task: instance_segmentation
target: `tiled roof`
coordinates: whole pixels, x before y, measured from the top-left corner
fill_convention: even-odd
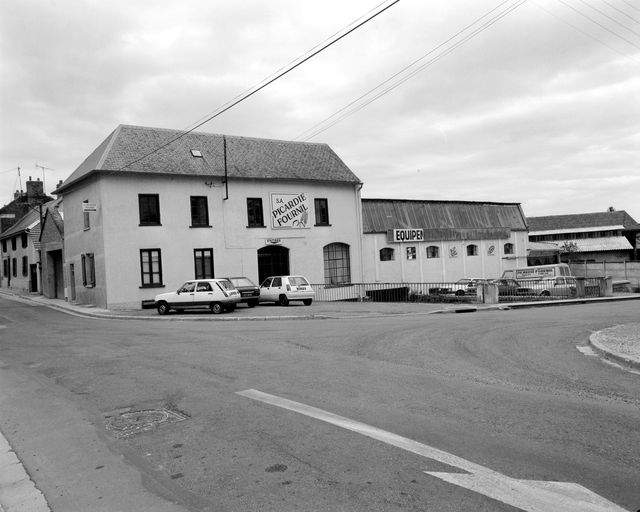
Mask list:
[[[575,243],[576,247],[576,252],[594,252],[624,250],[634,250],[627,238],[620,236],[618,237],[606,237],[582,239],[560,240],[552,242],[529,242],[528,246],[531,251],[540,252],[554,250],[559,252],[564,242],[568,242]]]
[[[640,225],[622,209],[621,211],[588,213],[580,214],[533,217],[527,217],[530,232],[548,231],[557,230],[568,230],[572,229],[577,232],[587,228],[614,226],[622,225],[625,230],[640,230]]]
[[[507,238],[511,231],[527,231],[527,225],[519,203],[506,203],[451,201],[409,200],[386,199],[362,199],[364,233],[379,233],[398,228],[424,228],[425,240],[453,240]]]
[[[361,183],[358,178],[327,144],[275,140],[192,132],[180,137],[183,131],[125,125],[121,125],[108,136],[65,181],[58,191],[62,191],[95,171],[110,171],[128,173],[163,174],[176,174],[202,176],[224,176],[224,139],[226,143],[227,174],[229,178],[244,178],[323,181]],[[194,157],[190,150],[199,150],[203,157]]]

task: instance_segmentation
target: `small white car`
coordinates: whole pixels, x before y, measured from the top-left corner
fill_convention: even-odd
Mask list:
[[[209,309],[214,314],[219,314],[226,310],[232,312],[241,299],[240,292],[226,279],[203,279],[186,281],[177,291],[157,295],[154,300],[159,315],[166,315],[173,309],[180,313],[187,309]]]
[[[274,302],[282,306],[286,306],[292,301],[302,301],[304,305],[308,306],[312,304],[315,294],[313,289],[306,278],[299,276],[272,276],[265,279],[260,286],[260,302]]]

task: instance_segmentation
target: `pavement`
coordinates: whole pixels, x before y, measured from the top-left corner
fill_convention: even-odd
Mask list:
[[[0,296],[13,300],[53,308],[69,314],[87,317],[155,321],[258,321],[346,319],[406,315],[422,315],[452,313],[465,313],[535,307],[558,306],[596,302],[640,300],[640,294],[626,294],[603,298],[504,303],[489,305],[438,303],[387,303],[365,302],[314,302],[310,307],[293,303],[287,307],[266,304],[251,308],[239,304],[234,312],[219,315],[197,312],[161,316],[153,309],[111,310],[76,304],[60,299],[49,299],[39,295],[0,289]],[[50,512],[50,508],[44,496],[33,482],[16,454],[0,431],[0,512]],[[593,350],[605,358],[633,371],[640,370],[640,322],[614,326],[592,333],[588,341]],[[150,503],[148,510],[160,510],[158,503]],[[178,505],[172,504],[171,510],[183,510]],[[137,510],[146,510],[147,506],[140,506]]]

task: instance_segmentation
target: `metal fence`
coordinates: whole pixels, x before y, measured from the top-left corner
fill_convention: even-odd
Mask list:
[[[597,297],[607,295],[606,278],[557,278],[531,281],[512,281],[499,280],[491,282],[487,280],[479,280],[471,283],[465,282],[415,283],[354,283],[342,285],[312,284],[316,301],[362,301],[387,302],[469,303],[488,302],[487,293],[495,293],[495,300],[501,302],[519,302],[575,298]]]

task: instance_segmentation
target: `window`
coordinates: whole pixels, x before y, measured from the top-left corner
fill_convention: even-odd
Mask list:
[[[325,198],[314,198],[315,216],[315,226],[329,226],[328,200]]]
[[[210,227],[209,223],[208,204],[208,200],[206,196],[191,196],[191,227]]]
[[[265,227],[264,225],[262,203],[262,198],[247,198],[247,205],[248,227]]]
[[[195,279],[208,279],[214,277],[213,262],[213,249],[194,249]]]
[[[506,255],[510,255],[514,254],[514,245],[511,243],[505,243],[504,246],[504,254]]]
[[[17,237],[15,236],[11,238],[11,241],[12,251],[16,251],[17,249]]]
[[[83,213],[84,221],[84,230],[89,230],[90,228],[90,214],[88,211],[84,211]],[[88,200],[84,200],[83,203],[88,203]]]
[[[471,244],[467,246],[467,256],[477,256],[478,254],[478,246],[473,244]]]
[[[379,255],[380,261],[392,261],[395,259],[394,256],[394,249],[392,248],[384,248],[379,251]]]
[[[350,265],[349,246],[342,243],[333,243],[327,245],[323,248],[325,284],[348,284],[351,282],[350,275]]]
[[[435,258],[439,258],[439,247],[437,246],[428,246],[426,249],[427,258],[430,259]]]
[[[95,276],[95,272],[94,253],[81,254],[82,272],[82,279],[84,287],[94,287],[96,283]]]
[[[7,258],[3,260],[3,276],[5,277],[9,277],[10,273],[10,272],[9,268],[10,262],[9,258]]]
[[[159,287],[163,286],[162,280],[162,276],[161,253],[160,249],[141,249],[140,252],[141,276],[141,287]]]
[[[17,277],[17,260],[16,258],[12,258],[12,273],[13,277]]]
[[[27,256],[23,256],[22,259],[22,276],[24,277],[28,276],[28,258]]]
[[[406,247],[406,254],[407,260],[415,260],[417,255],[416,254],[416,246]]]
[[[141,226],[150,225],[160,225],[159,194],[139,194],[139,204],[140,224]]]
[[[281,287],[282,285],[282,278],[280,277],[275,277],[272,282],[271,285],[271,287]]]
[[[21,240],[22,248],[27,248],[28,246],[28,235],[25,233],[24,232],[21,236]]]
[[[7,240],[5,239],[6,240],[2,240],[2,251],[6,253],[7,251]]]
[[[197,284],[196,292],[209,292],[213,291],[211,285],[207,282],[202,282]]]

